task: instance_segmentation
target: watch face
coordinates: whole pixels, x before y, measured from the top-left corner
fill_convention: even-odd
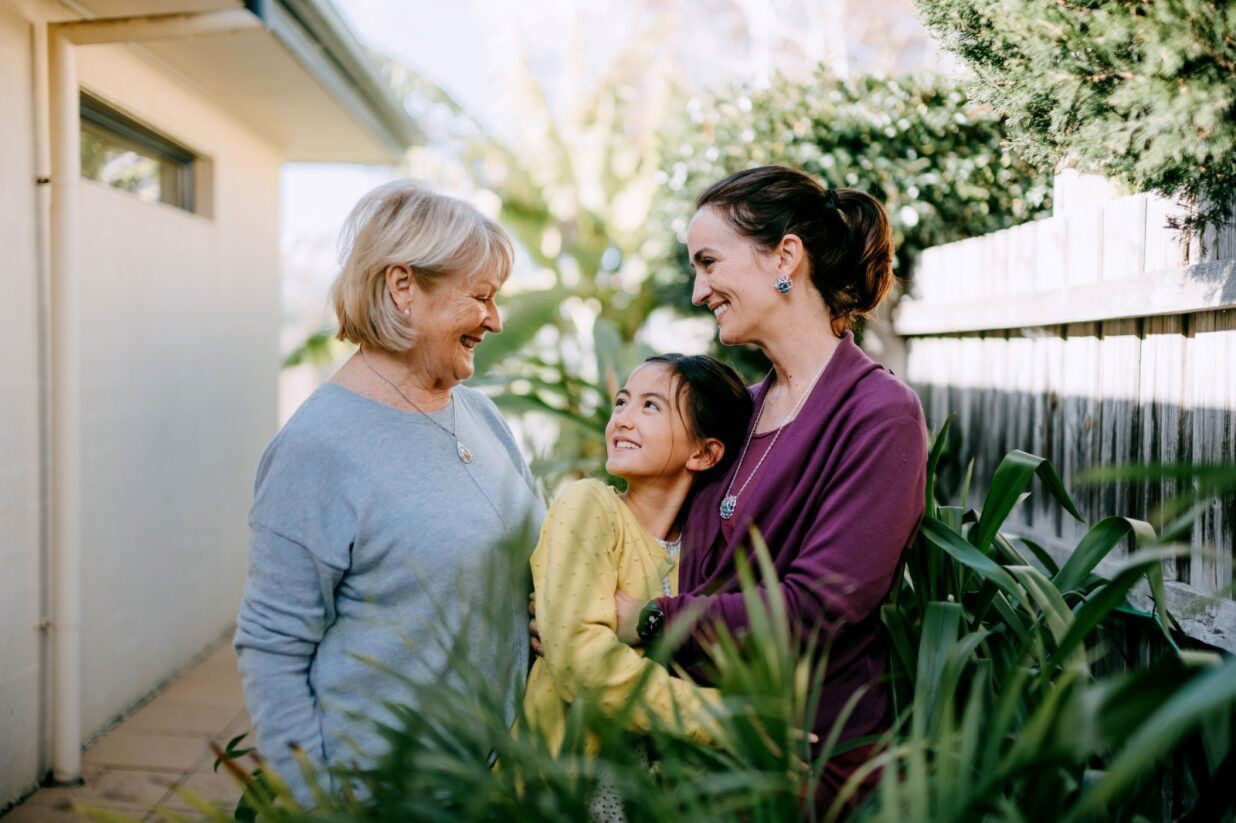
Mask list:
[[[637,626],[637,633],[642,641],[647,642],[655,639],[661,634],[664,618],[664,613],[654,600],[642,609]]]

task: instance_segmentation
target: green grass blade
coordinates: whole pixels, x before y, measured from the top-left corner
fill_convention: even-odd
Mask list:
[[[975,651],[990,635],[990,631],[982,630],[969,633],[956,642],[948,649],[943,669],[936,685],[936,698],[938,702],[931,714],[929,728],[934,736],[939,736],[944,730],[943,721],[947,714],[945,708],[951,708],[957,688],[968,665],[972,662]]]
[[[970,491],[972,486],[975,463],[975,459],[972,457],[967,466],[961,485],[961,498],[960,505],[963,510],[968,507]]]

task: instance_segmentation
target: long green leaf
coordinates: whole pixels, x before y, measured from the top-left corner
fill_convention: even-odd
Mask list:
[[[1236,464],[1230,463],[1153,463],[1091,468],[1080,476],[1079,482],[1085,484],[1109,483],[1127,481],[1167,480],[1192,481],[1204,492],[1218,492],[1231,488],[1236,489]]]
[[[1145,720],[1127,739],[1124,745],[1109,765],[1103,777],[1085,793],[1080,803],[1065,820],[1083,819],[1102,812],[1112,800],[1128,789],[1152,764],[1170,752],[1183,736],[1216,711],[1228,709],[1236,704],[1236,659],[1229,658],[1220,665],[1201,674],[1174,694]]]
[[[911,628],[906,610],[899,608],[893,604],[887,604],[881,608],[881,617],[889,636],[896,660],[900,662],[902,670],[909,675],[917,670],[917,656],[911,641]]]
[[[1106,518],[1095,524],[1078,544],[1064,565],[1051,581],[1061,592],[1069,592],[1076,588],[1111,551],[1132,535],[1138,547],[1155,539],[1154,529],[1146,522],[1125,517],[1114,516]]]
[[[942,696],[939,692],[940,683],[948,663],[950,651],[956,642],[961,623],[962,611],[959,603],[937,602],[928,603],[924,618],[918,651],[915,691],[917,707],[915,719],[916,728],[927,728]]]
[[[1038,606],[1052,635],[1052,646],[1057,645],[1063,640],[1074,618],[1072,613],[1060,592],[1044,575],[1032,566],[1011,566],[1006,569],[1016,577],[1033,602]]]
[[[503,330],[501,334],[487,336],[484,342],[477,347],[474,357],[475,374],[485,375],[511,355],[525,348],[543,327],[553,322],[562,301],[568,294],[561,287],[518,294],[499,304],[503,317]]]
[[[536,412],[543,412],[580,426],[584,431],[597,435],[603,434],[605,425],[603,421],[553,406],[534,394],[525,395],[509,394],[499,394],[492,399],[499,408],[515,413]]]
[[[924,518],[921,531],[923,538],[933,546],[942,550],[987,580],[993,583],[1019,603],[1025,605],[1025,595],[1011,575],[993,560],[940,521],[933,518]]]
[[[947,445],[947,436],[956,415],[950,414],[941,427],[935,434],[929,454],[926,475],[926,515],[935,517],[937,503],[935,496],[938,465]]]
[[[1034,541],[1022,536],[1015,536],[1013,539],[1028,549],[1042,566],[1045,573],[1054,577],[1059,572],[1059,567],[1055,560],[1047,550]]]
[[[1052,662],[1059,666],[1065,657],[1080,646],[1088,635],[1113,612],[1118,610],[1125,602],[1126,596],[1139,579],[1161,567],[1162,561],[1177,554],[1173,549],[1142,550],[1123,561],[1112,579],[1093,592],[1078,609],[1068,634],[1059,644]]]
[[[967,666],[971,663],[975,650],[991,635],[989,631],[983,630],[969,633],[952,644],[948,651],[942,672],[936,685],[936,703],[932,708],[928,727],[933,735],[941,735],[943,721],[946,716],[945,707],[951,707],[957,687]]]
[[[1172,635],[1171,627],[1172,619],[1166,608],[1167,598],[1162,563],[1155,565],[1147,571],[1147,578],[1154,603],[1154,618],[1168,644],[1179,652],[1179,647]]]
[[[1053,467],[1046,459],[1015,449],[1003,459],[993,475],[984,503],[977,530],[970,536],[974,545],[982,551],[986,551],[991,541],[1023,494],[1032,477],[1037,475],[1046,489],[1077,521],[1083,519]]]

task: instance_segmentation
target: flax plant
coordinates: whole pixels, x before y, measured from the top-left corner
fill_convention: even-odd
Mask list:
[[[301,821],[587,820],[599,781],[617,788],[628,820],[743,821],[815,820],[821,813],[812,801],[824,761],[858,744],[875,744],[873,758],[855,774],[823,818],[883,821],[1058,820],[1231,820],[1236,765],[1236,660],[1191,646],[1166,611],[1161,562],[1179,550],[1147,523],[1115,516],[1095,523],[1061,563],[1048,550],[1002,530],[1007,517],[1032,490],[1049,495],[1074,517],[1079,513],[1050,463],[1018,450],[1004,458],[977,508],[941,502],[935,480],[947,439],[947,425],[933,441],[923,527],[881,612],[890,650],[894,714],[890,732],[875,739],[840,741],[837,728],[813,748],[803,731],[814,716],[827,652],[794,632],[764,543],[754,534],[750,564],[741,560],[739,571],[751,625],[740,637],[715,627],[705,670],[724,697],[713,715],[715,746],[686,738],[673,723],[655,723],[642,738],[625,731],[641,705],[639,690],[618,711],[603,711],[592,694],[582,693],[572,704],[564,742],[555,752],[518,711],[512,728],[507,708],[522,689],[481,677],[460,635],[413,641],[449,643],[449,675],[430,682],[405,681],[409,699],[376,718],[390,751],[355,768],[331,768],[311,810],[298,806],[286,786],[236,740],[220,760],[245,789],[238,809],[217,809],[182,792],[206,820]],[[1152,654],[1134,666],[1112,666],[1121,634],[1131,629],[1151,641]],[[506,569],[492,602],[524,594]],[[1128,595],[1143,586],[1156,605],[1148,614],[1130,607]],[[679,625],[652,654],[667,662],[684,629]],[[858,789],[868,777],[878,783],[865,799]],[[1227,493],[1228,485],[1200,484],[1211,494]],[[166,820],[190,819],[164,810]],[[511,562],[524,563],[515,545]],[[476,618],[495,619],[487,607]]]

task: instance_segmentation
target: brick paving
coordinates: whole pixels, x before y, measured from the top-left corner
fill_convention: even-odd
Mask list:
[[[65,788],[43,788],[0,818],[1,823],[77,823],[93,819],[71,809],[74,804],[118,813],[135,821],[166,821],[157,808],[197,817],[193,806],[177,793],[181,789],[230,809],[241,794],[234,781],[225,774],[212,772],[214,757],[207,746],[212,739],[222,745],[235,736],[252,728],[244,704],[235,655],[229,643],[223,644],[166,689],[95,742],[83,755],[84,786]]]

